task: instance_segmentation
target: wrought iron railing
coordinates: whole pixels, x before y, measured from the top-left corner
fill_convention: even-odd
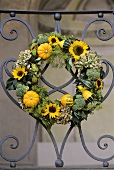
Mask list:
[[[90,25],[97,21],[103,21],[107,23],[108,23],[111,28],[111,34],[107,37],[105,38],[101,37],[100,32],[106,34],[106,30],[103,28],[101,28],[96,31],[96,35],[99,40],[104,41],[110,40],[114,35],[114,21],[112,21],[108,19],[103,16],[105,14],[109,14],[113,16],[114,16],[114,11],[112,10],[89,11],[63,11],[65,10],[57,11],[45,11],[39,10],[35,11],[11,10],[2,10],[1,8],[0,13],[6,13],[11,16],[10,17],[3,21],[0,26],[0,33],[2,37],[6,40],[11,41],[13,41],[17,39],[19,34],[17,30],[13,29],[9,33],[13,35],[13,38],[8,36],[4,33],[4,27],[8,22],[13,21],[17,21],[23,23],[28,29],[32,37],[32,39],[35,39],[35,36],[30,25],[24,20],[20,18],[16,17],[16,14],[31,14],[40,15],[38,14],[47,15],[53,15],[54,17],[55,23],[55,27],[54,31],[61,33],[60,22],[62,15],[69,14],[69,15],[74,14],[78,14],[82,15],[87,14],[96,14],[98,17],[91,20],[87,23],[82,33],[82,39],[84,42],[84,38],[88,29]],[[16,142],[16,145],[12,144],[10,146],[11,149],[17,149],[19,145],[19,141],[16,136],[10,135],[6,136],[2,139],[0,139],[0,156],[5,160],[9,162],[11,168],[15,168],[18,161],[20,161],[26,157],[30,152],[34,144],[37,134],[38,126],[40,122],[37,119],[36,123],[32,140],[29,147],[28,148],[25,152],[24,154],[19,157],[13,158],[8,157],[4,152],[3,147],[5,141],[11,138],[12,139]],[[55,139],[52,132],[50,131],[49,135],[51,139],[54,146],[57,158],[55,162],[55,166],[58,167],[63,167],[64,161],[63,163],[62,156],[63,152],[67,139],[71,132],[73,128],[74,127],[69,127],[69,128],[64,138],[61,146],[60,151],[59,151],[56,140]],[[21,108],[19,104],[10,94],[6,88],[5,85],[3,78],[3,70],[6,70],[5,71],[10,78],[11,74],[7,66],[9,62],[15,62],[16,60],[17,59],[10,58],[8,59],[7,59],[1,64],[0,69],[0,77],[1,85],[3,89],[7,95],[12,101],[15,104],[20,108]],[[113,159],[114,155],[112,155],[106,158],[97,157],[93,155],[87,147],[84,138],[81,127],[81,123],[76,127],[78,128],[82,144],[83,147],[86,153],[92,158],[103,163],[103,167],[108,167],[109,165],[109,161]],[[45,84],[51,88],[50,92],[49,90],[49,95],[57,91],[64,94],[67,93],[62,89],[67,86],[71,83],[73,82],[76,73],[73,73],[73,70],[71,74],[72,77],[68,82],[58,87],[55,86],[50,83],[43,77],[41,79]],[[110,62],[103,58],[103,62],[106,67],[105,78],[108,74],[110,69],[112,71],[112,75],[113,75],[111,84],[108,91],[105,95],[103,99],[103,101],[107,98],[111,91],[113,87],[114,83],[114,67]],[[109,138],[114,141],[114,137],[110,135],[102,135],[98,140],[97,145],[99,149],[104,150],[108,148],[108,144],[106,142],[103,147],[102,145],[101,147],[101,140],[105,138]],[[48,65],[47,64],[42,71],[42,76],[48,67]],[[0,166],[1,170],[5,167]]]

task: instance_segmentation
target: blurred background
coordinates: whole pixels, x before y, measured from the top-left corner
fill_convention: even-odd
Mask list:
[[[0,86],[0,139],[10,134],[15,136],[19,139],[20,143],[19,147],[15,151],[10,149],[10,144],[16,142],[12,140],[5,142],[3,147],[5,154],[10,157],[14,157],[22,155],[29,145],[32,139],[33,134],[35,125],[35,120],[26,113],[25,113],[12,103],[3,90]],[[105,142],[109,143],[108,149],[101,151],[103,150],[98,149],[97,142],[99,137],[105,134],[109,134],[114,136],[114,116],[113,109],[114,111],[113,101],[114,95],[113,90],[109,96],[103,103],[103,109],[95,112],[94,115],[89,116],[87,121],[82,121],[82,128],[84,136],[87,146],[91,152],[95,155],[99,157],[105,157],[110,156],[114,154],[114,142],[108,139],[103,140],[102,146]],[[22,0],[24,1],[16,0],[0,0],[0,8],[5,10],[6,9],[29,10],[100,10],[112,10],[114,7],[114,0],[60,0],[62,1],[54,0]],[[40,124],[38,131],[37,139],[33,148],[28,156],[22,161],[18,162],[18,166],[22,167],[29,166],[41,166],[39,167],[53,166],[56,159],[56,155],[52,143],[48,134],[44,128]],[[0,65],[7,58],[17,58],[20,51],[27,49],[32,40],[30,33],[24,24],[20,22],[15,21],[7,22],[4,27],[4,34],[10,37],[13,37],[15,33],[11,35],[10,32],[11,29],[16,29],[19,33],[18,38],[14,41],[8,41],[0,37]],[[87,155],[82,147],[77,126],[72,131],[65,146],[63,154],[63,158],[65,166],[78,166],[99,165],[100,163],[92,159]],[[96,35],[96,31],[100,28],[105,28],[107,33],[103,35],[101,31],[101,37],[107,37],[112,33],[111,26],[107,23],[102,21],[91,24],[87,31],[84,41],[95,51],[113,64],[114,62],[114,43],[113,38],[107,41],[102,41],[98,39]],[[63,15],[61,21],[60,25],[61,25],[62,34],[69,35],[73,35],[77,38],[81,40],[82,38],[82,33],[87,23],[91,20],[98,17],[97,15]],[[36,37],[39,33],[43,33],[47,32],[54,31],[55,23],[53,15],[27,15],[17,14],[16,16],[27,21],[30,25]],[[49,67],[45,73],[44,76],[48,81],[57,86],[58,86],[68,81],[71,77],[69,73],[64,69],[54,69]],[[58,143],[59,147],[70,125],[55,125],[52,127],[52,131]],[[111,82],[113,76],[110,68],[110,73],[104,81],[105,83],[105,87],[103,91],[104,95],[105,95],[110,86]],[[74,93],[74,88],[73,83],[64,89],[73,96]],[[1,23],[6,19],[10,17],[8,14],[0,14],[0,21]],[[109,14],[105,14],[104,17],[110,19],[113,23],[113,15]],[[8,165],[8,163],[0,157],[0,165]],[[60,98],[61,94],[57,93],[53,95],[52,94],[52,98]],[[4,72],[4,82],[8,78]],[[110,161],[111,165],[114,165],[114,160]],[[14,91],[12,94],[15,97]],[[8,66],[11,67],[11,64]]]

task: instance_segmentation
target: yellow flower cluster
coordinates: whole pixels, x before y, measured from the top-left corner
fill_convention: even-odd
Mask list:
[[[64,48],[64,46],[66,43],[68,44],[68,48],[69,52],[74,58],[74,59],[79,60],[81,55],[85,55],[89,48],[89,46],[85,43],[81,41],[77,40],[71,44],[69,44],[69,43],[64,40],[60,41],[56,36],[50,36],[48,39],[49,44],[47,43],[41,44],[38,48],[37,52],[40,57],[44,59],[48,58],[49,56],[50,58],[50,51],[52,51],[52,46],[50,45],[57,46],[55,45],[60,45],[61,48]]]

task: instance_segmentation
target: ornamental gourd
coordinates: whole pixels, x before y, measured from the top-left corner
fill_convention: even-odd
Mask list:
[[[92,81],[79,78],[78,77],[78,81],[82,82],[86,87],[90,88],[90,89],[94,87],[94,86],[92,82]]]
[[[70,42],[66,40],[61,41],[59,43],[60,47],[64,49],[64,50],[68,50],[70,45]]]
[[[39,96],[36,92],[31,90],[32,91],[27,91],[24,95],[23,100],[23,104],[24,102],[25,106],[30,107],[32,107],[36,105],[39,101]]]
[[[46,43],[45,43],[43,44],[42,44],[38,47],[37,52],[40,58],[45,59],[49,58],[50,56],[50,51],[52,51],[52,48],[50,44]]]
[[[93,93],[88,90],[87,90],[81,86],[78,86],[78,89],[82,92],[82,96],[85,97],[83,98],[89,102],[93,101]]]
[[[64,106],[69,105],[67,106],[72,106],[73,104],[73,98],[70,94],[66,94],[62,96],[61,100],[61,104]]]

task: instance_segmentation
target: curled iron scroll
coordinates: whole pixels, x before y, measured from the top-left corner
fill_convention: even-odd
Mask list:
[[[10,138],[14,140],[16,143],[15,145],[13,144],[10,145],[10,148],[13,149],[17,149],[19,146],[19,141],[15,136],[11,135],[9,135],[3,138],[0,142],[0,153],[1,157],[7,161],[11,162],[11,164],[13,162],[15,167],[16,163],[17,162],[25,158],[31,150],[34,144],[37,134],[38,127],[39,123],[39,121],[36,121],[36,123],[34,131],[32,140],[28,148],[24,153],[23,155],[16,158],[11,158],[6,155],[3,150],[3,146],[6,140],[10,139]],[[10,165],[12,166],[13,164]]]
[[[99,40],[106,41],[111,39],[114,35],[114,25],[109,19],[105,18],[95,18],[88,22],[84,29],[83,33],[82,34],[82,38],[83,42],[86,35],[87,30],[91,24],[97,21],[103,21],[109,24],[111,28],[111,33],[108,37],[104,38],[100,36],[100,34],[101,30],[103,34],[106,34],[106,30],[103,28],[98,29],[96,33],[96,35]],[[79,132],[82,145],[87,154],[92,158],[98,161],[99,161],[103,162],[103,166],[106,167],[110,166],[109,165],[108,161],[112,160],[114,157],[114,153],[113,155],[106,158],[102,158],[94,156],[89,150],[86,145],[83,134],[81,127],[81,123],[78,127]],[[103,63],[104,63],[106,67],[106,71],[104,77],[105,79],[109,73],[110,68],[111,68],[112,74],[112,80],[109,88],[102,100],[103,101],[108,97],[111,92],[114,85],[114,67],[108,60],[104,59],[103,58]],[[97,146],[102,150],[104,150],[108,148],[108,144],[106,143],[104,143],[104,146],[101,146],[101,143],[102,139],[106,139],[108,138],[114,141],[114,137],[110,135],[104,135],[100,137],[97,142]]]
[[[9,135],[3,138],[0,142],[0,156],[7,161],[11,162],[10,163],[10,167],[14,168],[15,166],[16,168],[16,162],[17,162],[23,159],[28,155],[32,148],[34,144],[37,134],[38,126],[39,122],[37,119],[34,131],[32,140],[28,148],[24,153],[23,155],[16,158],[11,158],[7,156],[4,152],[3,148],[5,141],[9,140],[7,139],[11,139],[15,142],[16,142],[14,146],[13,142],[10,146],[11,149],[17,149],[19,146],[19,142],[18,138],[12,135]],[[9,33],[14,35],[13,38],[9,37],[10,36],[5,35],[4,31],[4,27],[8,22],[13,21],[17,21],[23,23],[28,29],[32,37],[32,39],[35,39],[35,37],[31,27],[30,26],[25,20],[24,20],[16,17],[13,17],[9,18],[2,22],[2,24],[0,26],[0,33],[3,38],[7,40],[12,41],[16,39],[17,39],[19,34],[17,30],[13,29]],[[3,77],[3,69],[5,70],[6,74],[10,77],[12,77],[12,75],[9,70],[8,67],[8,63],[13,62],[14,62],[17,60],[13,58],[10,58],[6,60],[1,64],[0,69],[0,81],[3,89],[12,102],[18,106],[20,108],[21,108],[19,104],[8,91],[6,88]],[[2,167],[0,166],[1,169],[5,169],[5,167]]]
[[[32,37],[32,39],[35,39],[36,38],[33,32],[31,27],[30,26],[25,20],[15,17],[10,17],[12,18],[9,18],[2,22],[2,24],[0,26],[0,33],[3,38],[10,41],[16,40],[18,38],[19,32],[18,31],[14,29],[10,30],[10,34],[13,34],[14,36],[12,38],[8,36],[4,33],[4,27],[8,22],[13,21],[17,21],[23,23],[29,31]]]
[[[111,33],[108,37],[104,38],[100,36],[100,32],[103,32],[101,33],[106,34],[106,30],[103,28],[98,29],[96,33],[97,38],[100,40],[105,41],[109,40],[113,37],[114,33],[114,25],[109,19],[105,18],[97,18],[90,20],[85,27],[83,32],[82,35],[82,40],[83,42],[87,31],[87,30],[91,24],[92,24],[97,21],[103,21],[109,24],[111,28]]]
[[[78,128],[80,136],[80,137],[82,144],[83,147],[87,154],[92,158],[98,161],[99,161],[103,162],[103,166],[106,167],[110,166],[109,165],[108,161],[112,160],[114,157],[114,153],[113,155],[106,158],[102,158],[94,156],[89,150],[86,145],[82,131],[81,126],[80,124],[78,127]],[[110,135],[104,135],[100,137],[97,142],[97,146],[102,150],[104,150],[108,148],[108,144],[106,143],[105,143],[103,148],[101,145],[101,140],[107,138],[108,138],[114,141],[114,137]]]
[[[14,62],[17,60],[13,58],[8,58],[10,59],[5,60],[2,64],[0,68],[0,81],[3,89],[12,102],[15,104],[20,108],[21,108],[19,104],[9,92],[6,88],[3,78],[3,68],[4,68],[6,72],[9,77],[12,77],[12,75],[8,69],[7,66],[9,62]]]
[[[103,101],[108,97],[112,90],[114,85],[114,66],[107,60],[103,59],[103,62],[106,66],[106,73],[104,78],[108,75],[109,71],[109,65],[112,71],[112,80],[109,88],[107,92],[103,98],[103,100],[101,101]]]

